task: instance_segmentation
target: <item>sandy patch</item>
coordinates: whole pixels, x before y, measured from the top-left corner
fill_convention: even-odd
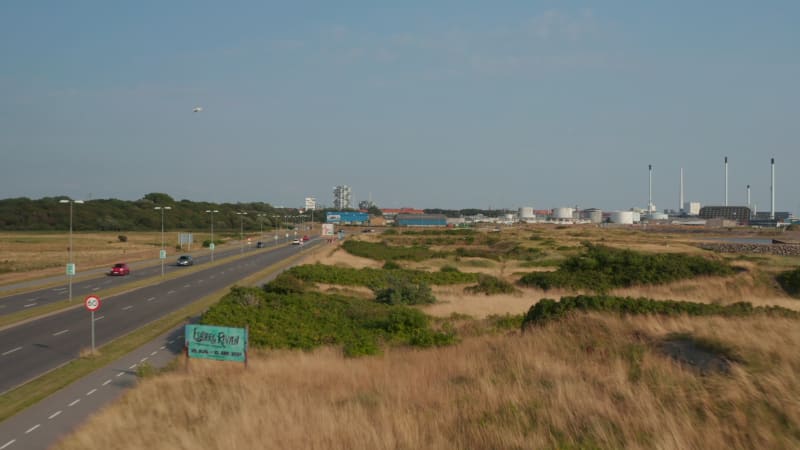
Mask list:
[[[437,303],[420,308],[427,314],[439,317],[448,317],[453,313],[466,314],[476,318],[484,318],[490,315],[517,314],[525,314],[531,306],[543,298],[558,298],[560,297],[533,289],[524,289],[518,294],[492,295],[493,296],[470,294],[464,293],[464,289],[468,284],[463,285],[442,287],[433,287],[434,294],[437,299]]]
[[[384,265],[382,262],[363,257],[355,256],[347,252],[337,245],[336,247],[330,250],[324,250],[308,259],[307,263],[311,264],[318,263],[335,266],[344,266],[358,269],[363,268],[380,268]]]

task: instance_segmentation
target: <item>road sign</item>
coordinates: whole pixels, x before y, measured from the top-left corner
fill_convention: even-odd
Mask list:
[[[85,299],[85,305],[86,309],[92,312],[93,312],[99,309],[101,302],[100,303],[100,298],[95,296],[87,296]]]
[[[215,249],[215,245],[214,243],[210,243],[209,246],[210,250],[214,250]]]
[[[76,273],[76,268],[74,263],[68,263],[66,266],[66,275],[70,276],[74,276]]]
[[[219,360],[245,362],[247,357],[248,335],[246,328],[237,328],[201,325],[185,325],[184,339],[187,347],[187,355],[191,358],[199,358]]]
[[[167,254],[166,250],[160,250],[159,254],[159,258],[163,260],[164,259],[166,259],[167,255]]]

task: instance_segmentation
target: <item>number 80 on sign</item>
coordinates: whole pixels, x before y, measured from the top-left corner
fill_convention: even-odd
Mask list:
[[[86,309],[93,312],[99,309],[101,303],[99,297],[93,296],[87,296],[85,299],[85,305]]]

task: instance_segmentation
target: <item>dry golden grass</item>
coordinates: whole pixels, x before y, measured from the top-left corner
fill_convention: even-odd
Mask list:
[[[308,265],[317,263],[335,266],[341,266],[359,269],[368,267],[373,268],[379,268],[383,266],[382,262],[366,258],[353,255],[342,249],[339,245],[335,245],[330,251],[322,251],[307,260]]]
[[[390,350],[380,357],[345,360],[335,348],[312,352],[265,352],[253,357],[247,371],[239,365],[193,361],[190,373],[177,372],[145,380],[119,402],[91,419],[58,447],[62,449],[248,449],[255,448],[306,449],[428,449],[583,448],[676,449],[799,448],[800,439],[800,383],[795,375],[800,369],[800,353],[793,351],[800,343],[798,321],[760,317],[743,319],[634,317],[586,315],[519,334],[470,338],[455,346],[426,351]],[[687,333],[728,348],[743,363],[733,365],[729,373],[703,375],[662,355],[658,342],[671,333]]]

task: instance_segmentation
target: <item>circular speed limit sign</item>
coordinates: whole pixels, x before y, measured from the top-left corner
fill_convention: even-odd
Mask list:
[[[85,298],[85,306],[87,310],[94,312],[94,311],[98,310],[101,304],[99,297],[93,296],[89,296]]]

